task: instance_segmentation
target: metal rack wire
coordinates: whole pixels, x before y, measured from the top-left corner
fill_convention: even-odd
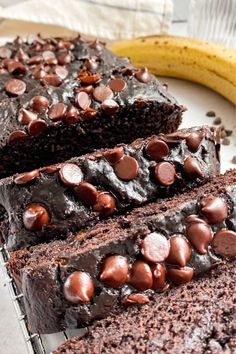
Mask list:
[[[4,245],[0,249],[0,261],[5,280],[9,290],[11,299],[13,302],[14,306],[17,316],[28,350],[28,354],[48,354],[52,352],[61,342],[74,336],[81,336],[87,329],[74,330],[70,330],[63,332],[47,335],[41,335],[30,332],[27,327],[26,317],[24,311],[23,299],[23,295],[18,289],[14,280],[11,276],[6,267],[9,257],[9,255]]]

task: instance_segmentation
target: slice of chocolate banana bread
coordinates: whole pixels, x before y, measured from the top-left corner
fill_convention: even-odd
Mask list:
[[[103,318],[113,313],[126,312],[128,306],[147,303],[155,297],[155,292],[163,292],[174,284],[179,285],[189,282],[194,276],[205,272],[225,258],[236,257],[236,169],[208,183],[187,193],[168,200],[149,204],[139,208],[126,215],[97,225],[65,240],[58,240],[11,253],[8,267],[23,293],[28,325],[31,332],[47,333],[60,331],[68,327],[74,328],[87,325],[97,319]]]
[[[101,354],[125,354],[169,353],[188,354],[228,354],[236,352],[236,327],[235,323],[236,311],[235,305],[236,299],[235,289],[236,285],[236,261],[231,263],[219,265],[208,274],[201,277],[182,287],[172,289],[166,293],[154,296],[154,301],[141,307],[128,308],[125,312],[117,316],[110,316],[106,319],[96,322],[82,339],[76,338],[64,342],[53,354],[82,354],[86,353]]]
[[[202,184],[214,176],[219,174],[219,130],[212,128],[202,127],[181,130],[170,135],[153,136],[144,140],[139,139],[129,145],[121,145],[111,150],[101,150],[89,155],[74,158],[62,164],[58,164],[35,170],[1,180],[0,185],[0,205],[2,205],[2,220],[1,227],[2,235],[9,249],[15,249],[47,241],[53,238],[63,238],[71,231],[75,232],[85,227],[90,226],[98,222],[100,218],[106,218],[112,214],[117,215],[131,207],[141,205],[149,201],[173,195],[180,191],[192,188],[197,185]]]
[[[118,57],[106,49],[103,43],[99,41],[85,41],[79,36],[73,39],[55,38],[43,39],[38,36],[30,36],[25,43],[19,37],[12,43],[8,43],[0,48],[0,122],[1,126],[0,139],[0,177],[54,163],[103,147],[111,147],[119,143],[129,143],[135,139],[159,133],[170,133],[176,130],[181,122],[183,109],[154,76],[145,69],[137,70],[132,66],[127,58]]]

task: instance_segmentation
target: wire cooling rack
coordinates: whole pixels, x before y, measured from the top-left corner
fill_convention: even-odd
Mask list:
[[[18,320],[20,324],[21,328],[28,350],[28,354],[49,354],[54,350],[65,340],[71,338],[75,336],[80,336],[85,333],[86,329],[68,330],[68,331],[47,335],[41,335],[30,332],[27,327],[27,323],[25,314],[24,310],[23,299],[23,295],[18,289],[14,280],[11,276],[6,267],[9,257],[9,255],[4,245],[0,249],[0,261],[2,270],[4,274],[5,281],[8,286],[9,291],[11,299],[14,305]]]

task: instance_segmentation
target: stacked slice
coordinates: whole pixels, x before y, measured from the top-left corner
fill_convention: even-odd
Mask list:
[[[3,127],[0,139],[0,176],[15,174],[0,181],[0,223],[2,240],[11,252],[8,268],[23,293],[28,326],[31,332],[48,333],[84,326],[112,314],[120,316],[120,325],[128,329],[132,314],[128,306],[148,304],[143,308],[144,324],[148,327],[146,312],[153,308],[148,303],[158,298],[157,293],[165,293],[175,285],[187,283],[196,275],[205,272],[223,260],[235,257],[236,229],[236,172],[232,171],[223,176],[218,176],[220,171],[220,135],[218,129],[206,127],[177,130],[184,109],[146,69],[136,70],[127,59],[114,56],[99,41],[87,42],[78,37],[72,40],[58,38],[45,40],[37,36],[29,38],[26,44],[19,39],[0,48],[0,119]],[[93,351],[85,339],[64,345],[60,352],[89,352]],[[130,348],[130,343],[123,343],[122,353]],[[150,321],[160,308],[156,303]],[[129,352],[136,352],[140,343]],[[104,320],[99,323],[105,326],[109,323]],[[115,323],[114,317],[110,317],[110,322]],[[145,340],[140,333],[139,341]],[[93,336],[100,335],[98,330]]]

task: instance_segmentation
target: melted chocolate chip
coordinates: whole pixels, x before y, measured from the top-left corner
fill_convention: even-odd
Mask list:
[[[9,135],[8,140],[8,144],[14,144],[20,141],[28,136],[26,132],[21,130],[17,130],[13,132]]]
[[[82,179],[83,175],[81,169],[76,165],[72,163],[67,163],[63,165],[60,170],[59,173],[60,178],[63,183],[68,186],[74,186],[79,185]]]
[[[170,251],[169,255],[166,260],[167,263],[178,265],[182,267],[185,267],[190,258],[191,254],[191,248],[187,240],[181,235],[175,235],[170,238]]]
[[[120,92],[126,89],[126,82],[122,79],[111,79],[108,83],[109,87],[113,90],[112,91],[116,92]]]
[[[154,160],[159,161],[168,156],[169,154],[169,149],[168,145],[162,140],[158,139],[153,138],[155,139],[150,140],[146,146],[145,149],[146,152],[149,157]]]
[[[217,231],[215,235],[211,244],[212,247],[216,253],[224,257],[231,258],[232,258],[236,257],[236,233],[235,231],[222,229],[222,230]]]
[[[138,163],[135,158],[126,155],[116,163],[114,167],[114,170],[118,178],[119,178],[125,181],[129,181],[135,179],[137,176],[139,171],[139,167]]]
[[[113,214],[116,208],[116,205],[115,200],[113,196],[107,192],[101,192],[97,197],[96,203],[93,205],[93,209],[96,213],[97,211],[101,217],[105,217],[109,216]]]
[[[94,291],[94,285],[91,277],[87,273],[79,271],[76,271],[70,275],[66,280],[64,284],[64,295],[67,300],[71,302],[76,304],[83,303],[88,303],[91,299],[93,295]]]
[[[90,98],[86,92],[80,91],[82,92],[78,92],[75,97],[75,102],[76,106],[84,110],[89,107],[91,103],[91,99]]]
[[[193,269],[189,267],[184,267],[186,268],[169,268],[167,274],[168,278],[175,284],[177,285],[184,284],[190,281],[193,277],[194,273]]]
[[[105,259],[102,266],[102,270],[100,276],[100,281],[102,281],[107,286],[113,288],[118,288],[124,284],[126,282],[128,274],[128,262],[126,258],[122,256],[117,255],[113,255]]]
[[[136,289],[139,290],[144,291],[148,289],[151,289],[153,283],[153,279],[152,272],[150,266],[145,262],[140,260],[136,260],[133,264],[130,271],[129,276],[128,282]]]
[[[23,173],[14,178],[14,183],[18,185],[23,185],[36,179],[40,174],[38,169],[32,171]]]
[[[36,119],[36,120],[30,122],[28,126],[28,131],[29,135],[33,136],[37,136],[44,132],[48,127],[48,125],[44,120],[40,119]]]
[[[203,173],[200,164],[196,158],[190,156],[186,158],[184,162],[184,170],[188,176],[192,178],[196,178],[199,177],[199,178],[203,177]]]
[[[18,120],[22,125],[27,125],[31,122],[37,119],[37,114],[34,113],[30,111],[23,108],[22,107],[19,111]]]
[[[75,194],[85,205],[90,206],[94,205],[96,201],[98,196],[98,192],[95,186],[87,182],[81,182],[78,187],[75,188],[74,192]]]
[[[27,230],[34,231],[41,230],[43,226],[49,223],[49,216],[47,210],[42,205],[36,204],[32,204],[28,206],[24,212],[23,217],[23,221],[24,225]]]
[[[139,293],[134,293],[127,296],[122,299],[122,305],[126,306],[126,307],[134,305],[140,305],[145,304],[149,302],[149,299],[147,295]]]
[[[155,178],[157,181],[159,183],[164,186],[168,186],[172,185],[175,181],[176,173],[175,168],[171,163],[167,162],[161,162],[157,164],[154,171]]]
[[[201,200],[201,210],[202,214],[206,217],[207,221],[212,224],[217,224],[223,222],[228,216],[228,208],[226,203],[222,198],[213,196],[209,196],[204,198]]]
[[[113,94],[112,90],[108,87],[104,85],[101,84],[94,89],[93,94],[94,99],[99,102],[102,102],[109,99],[112,99],[113,95]]]
[[[201,254],[205,254],[207,253],[207,249],[212,239],[212,231],[210,226],[203,220],[195,219],[196,220],[192,219],[193,220],[187,218],[186,220],[187,224],[186,232],[186,236],[190,242],[197,251],[197,252]]]
[[[104,156],[108,162],[112,165],[116,164],[124,155],[124,151],[123,147],[116,147],[116,148],[108,150],[104,153]]]
[[[146,83],[150,82],[152,78],[152,77],[151,73],[150,75],[147,68],[146,67],[139,70],[139,71],[135,73],[135,77],[141,82]]]
[[[11,79],[7,81],[5,85],[5,89],[9,95],[18,96],[23,94],[26,90],[26,85],[22,80],[16,79]]]
[[[166,237],[161,234],[157,232],[154,232],[146,236],[142,242],[141,251],[146,260],[155,263],[162,262],[168,257],[170,250],[170,244]]]
[[[205,135],[201,132],[192,132],[191,135],[190,133],[186,139],[186,143],[190,151],[194,153],[197,152],[200,146],[204,136]]]
[[[46,97],[42,96],[34,96],[31,102],[31,106],[36,112],[40,113],[44,111],[48,108],[49,104],[49,100]]]
[[[67,106],[63,103],[56,103],[51,106],[48,112],[48,116],[51,120],[56,121],[63,119],[65,117],[67,109]]]
[[[119,111],[119,106],[117,102],[111,99],[105,99],[107,100],[103,101],[101,107],[104,112],[108,115],[112,115]]]
[[[166,272],[165,267],[161,264],[159,263],[151,267],[152,272],[153,276],[153,282],[152,289],[157,289],[161,290],[165,287],[166,283]]]

